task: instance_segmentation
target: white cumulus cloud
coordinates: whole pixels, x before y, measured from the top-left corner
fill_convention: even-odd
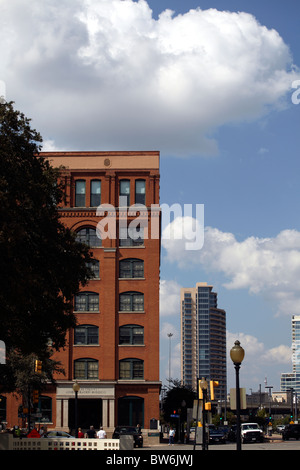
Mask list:
[[[163,11],[157,20],[145,0],[61,0],[29,1],[15,0],[11,2],[0,0],[0,79],[5,83],[7,98],[15,101],[17,107],[30,117],[44,138],[58,148],[82,150],[109,149],[156,149],[176,155],[214,154],[218,147],[211,136],[218,127],[228,123],[256,119],[275,107],[281,106],[296,79],[300,77],[293,64],[289,48],[277,32],[266,28],[249,13],[194,9],[177,16],[169,10]]]
[[[249,237],[239,242],[232,233],[227,233],[211,227],[205,227],[204,244],[202,250],[186,251],[185,246],[185,240],[163,239],[163,244],[166,254],[166,259],[171,262],[176,263],[182,268],[197,264],[201,264],[207,271],[223,273],[227,280],[224,285],[228,289],[248,289],[250,293],[264,296],[268,300],[277,304],[277,313],[291,315],[300,313],[300,232],[293,230],[284,230],[274,237],[267,238]],[[170,223],[173,232],[178,232],[183,223],[184,217],[179,217]],[[164,229],[169,231],[169,226]]]
[[[180,290],[181,286],[175,281],[171,280],[160,280],[160,316],[180,316]]]

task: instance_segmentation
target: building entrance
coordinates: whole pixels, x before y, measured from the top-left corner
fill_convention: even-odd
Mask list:
[[[92,424],[97,431],[102,424],[102,399],[78,399],[77,403],[78,409],[78,427],[81,427],[83,431],[87,430]],[[69,399],[69,426],[71,430],[75,430],[75,399]]]
[[[143,398],[138,397],[134,396],[130,396],[128,397],[122,397],[118,399],[118,425],[130,425],[135,426],[139,423],[143,428],[144,424],[144,402]]]

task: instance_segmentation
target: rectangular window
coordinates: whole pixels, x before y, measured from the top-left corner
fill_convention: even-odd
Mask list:
[[[120,199],[119,203],[121,207],[126,206],[130,206],[130,180],[121,180],[120,183],[120,191],[119,196],[120,194]]]
[[[96,180],[92,180],[94,181],[91,181],[91,188],[90,203],[91,207],[98,207],[101,203],[101,181]]]
[[[86,184],[84,180],[77,180],[75,183],[75,206],[78,207],[85,207],[85,200],[86,188]]]
[[[145,180],[136,180],[135,185],[135,203],[144,205],[146,204],[145,193]]]

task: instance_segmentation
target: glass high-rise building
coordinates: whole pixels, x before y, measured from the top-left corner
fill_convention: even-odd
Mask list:
[[[281,391],[286,391],[292,389],[296,392],[299,397],[300,393],[300,316],[294,314],[292,317],[292,372],[288,373],[281,373]]]
[[[214,380],[219,382],[219,386],[215,391],[216,399],[225,399],[227,389],[226,382],[226,312],[217,306],[217,293],[213,292],[213,287],[202,282],[196,284],[195,288],[181,288],[181,380],[185,386],[197,389],[197,379],[205,376],[207,380]]]

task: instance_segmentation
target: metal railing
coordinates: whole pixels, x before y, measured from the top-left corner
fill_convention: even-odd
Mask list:
[[[94,450],[111,450],[115,451],[120,449],[120,439],[91,439],[85,438],[81,439],[75,438],[61,438],[57,439],[53,438],[16,438],[11,435],[6,435],[5,444],[6,450],[15,450],[19,451],[26,450],[73,450],[81,450],[85,451]]]

